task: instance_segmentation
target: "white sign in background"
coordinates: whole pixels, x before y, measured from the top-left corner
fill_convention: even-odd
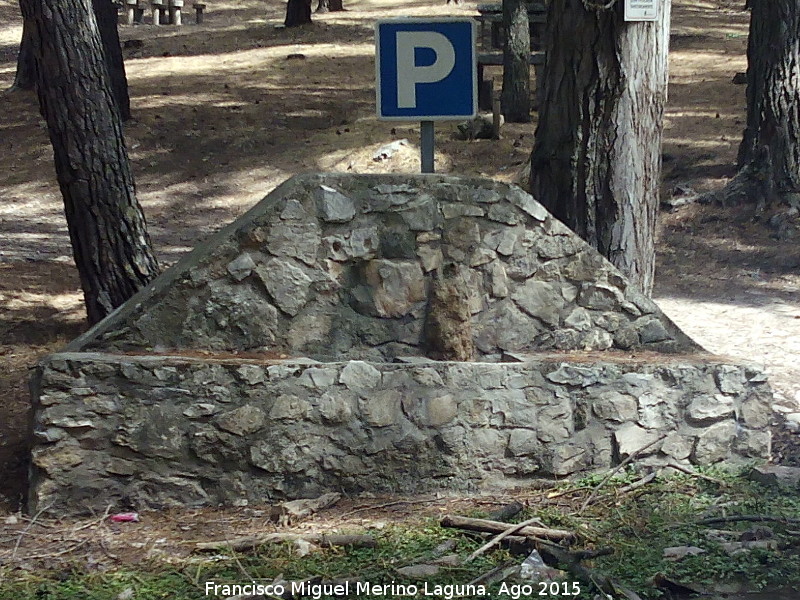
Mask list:
[[[624,21],[655,21],[658,17],[658,0],[624,0]]]

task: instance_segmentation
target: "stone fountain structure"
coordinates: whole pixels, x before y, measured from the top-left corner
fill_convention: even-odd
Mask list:
[[[643,447],[638,460],[647,465],[737,463],[769,456],[769,388],[762,370],[707,355],[606,261],[519,188],[489,180],[431,175],[377,176],[314,174],[294,177],[273,191],[249,212],[207,240],[105,320],[39,365],[33,379],[34,433],[31,509],[51,506],[74,512],[103,509],[109,504],[135,508],[254,503],[313,496],[328,490],[402,492],[523,485],[534,477],[554,478],[610,467]]]

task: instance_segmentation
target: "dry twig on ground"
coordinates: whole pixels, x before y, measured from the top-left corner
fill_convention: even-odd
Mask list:
[[[471,518],[454,515],[445,515],[439,523],[444,527],[491,533],[503,533],[510,529],[512,530],[507,534],[514,533],[527,537],[534,537],[555,540],[562,540],[573,539],[576,534],[568,530],[540,527],[527,524],[521,527],[515,525],[509,528],[509,524],[491,520]],[[536,519],[531,519],[529,523],[540,522]]]
[[[263,545],[297,541],[304,541],[322,547],[340,546],[375,547],[377,543],[374,537],[366,535],[350,535],[315,533],[300,534],[296,533],[273,533],[260,536],[248,536],[212,542],[200,542],[194,544],[194,551],[215,551],[229,548],[234,551],[248,551]]]
[[[800,519],[794,518],[784,517],[769,515],[733,515],[729,516],[705,518],[694,522],[698,525],[704,525],[735,522],[774,522],[788,524],[793,524],[800,523]]]
[[[668,434],[663,434],[658,438],[646,444],[632,453],[624,460],[606,475],[606,477],[596,486],[592,492],[583,503],[579,511],[580,514],[585,511],[588,506],[592,503],[600,490],[613,476],[631,462],[644,451],[656,444],[664,440]]]

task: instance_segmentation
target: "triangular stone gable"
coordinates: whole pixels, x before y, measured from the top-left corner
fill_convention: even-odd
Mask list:
[[[295,176],[270,193],[250,211],[200,245],[114,313],[71,344],[68,350],[141,351],[199,350],[223,352],[274,352],[323,360],[390,360],[399,356],[425,356],[424,329],[433,275],[442,265],[451,265],[465,292],[477,360],[498,360],[504,353],[567,350],[647,349],[665,352],[689,352],[700,348],[670,321],[651,300],[636,291],[615,268],[518,187],[485,179],[430,175],[374,175],[310,174]]]

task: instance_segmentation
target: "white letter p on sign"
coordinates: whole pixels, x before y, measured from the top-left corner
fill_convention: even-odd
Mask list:
[[[451,73],[455,65],[455,50],[451,42],[442,33],[426,31],[397,31],[397,107],[402,108],[416,108],[416,84],[421,83],[431,83],[443,80]],[[416,48],[427,48],[435,51],[436,57],[432,64],[425,66],[415,66],[415,52]]]

